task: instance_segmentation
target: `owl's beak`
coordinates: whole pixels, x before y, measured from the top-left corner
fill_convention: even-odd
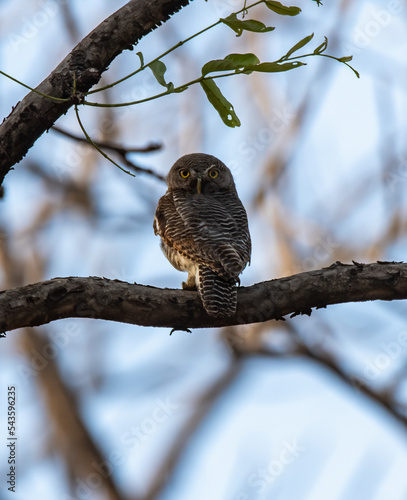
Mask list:
[[[200,194],[201,194],[202,186],[202,179],[199,175],[197,178],[197,193]]]

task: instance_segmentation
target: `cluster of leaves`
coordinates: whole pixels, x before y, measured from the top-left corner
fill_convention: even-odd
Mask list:
[[[161,59],[166,55],[195,37],[217,25],[222,24],[230,28],[239,37],[246,31],[258,33],[272,32],[275,28],[254,19],[239,19],[238,15],[242,13],[244,17],[248,10],[256,5],[263,4],[277,15],[296,16],[302,11],[298,6],[284,6],[279,1],[261,0],[248,6],[244,5],[242,9],[215,23],[176,45],[146,65],[142,53],[138,52],[141,64],[137,70],[120,80],[102,88],[89,92],[88,95],[95,93],[115,85],[147,68],[151,70],[158,83],[167,89],[161,93],[138,101],[109,105],[92,102],[85,100],[84,104],[95,106],[124,106],[136,104],[157,98],[170,93],[186,91],[193,84],[199,83],[209,101],[216,110],[225,124],[230,127],[240,126],[240,121],[234,110],[233,106],[222,93],[214,80],[225,77],[240,74],[246,75],[256,72],[276,73],[295,69],[307,64],[298,60],[312,56],[324,56],[338,61],[347,65],[359,76],[357,72],[348,63],[353,56],[338,58],[331,55],[325,54],[328,44],[328,38],[312,52],[300,55],[296,53],[313,39],[313,33],[296,43],[282,58],[272,62],[261,62],[254,53],[238,54],[230,54],[222,59],[212,60],[206,63],[202,68],[200,77],[176,87],[172,82],[167,82],[165,78],[166,66]],[[315,0],[318,5],[322,4],[319,0]]]

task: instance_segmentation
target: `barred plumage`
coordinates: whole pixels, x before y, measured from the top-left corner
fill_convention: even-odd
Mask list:
[[[201,154],[191,154],[182,157],[173,165],[167,177],[168,191],[158,202],[154,223],[154,230],[161,238],[161,245],[164,253],[175,268],[181,271],[188,271],[188,278],[184,288],[197,287],[205,309],[210,316],[230,316],[235,313],[237,296],[235,285],[239,281],[238,277],[250,260],[251,244],[246,213],[237,193],[231,172],[221,161],[211,155]]]

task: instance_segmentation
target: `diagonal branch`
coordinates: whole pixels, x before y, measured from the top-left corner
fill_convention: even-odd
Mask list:
[[[407,264],[402,263],[380,262],[366,265],[356,263],[348,265],[337,262],[329,267],[284,278],[259,283],[249,287],[241,287],[238,291],[238,306],[235,316],[221,319],[210,317],[203,309],[198,293],[193,291],[164,289],[95,277],[84,278],[80,277],[56,278],[51,280],[0,292],[0,331],[3,332],[26,326],[38,326],[61,318],[95,318],[145,326],[178,328],[179,329],[213,327],[263,322],[274,319],[279,319],[288,314],[311,314],[312,308],[320,308],[332,304],[373,300],[399,300],[407,298]]]
[[[77,96],[73,96],[74,82],[78,96],[86,92],[100,80],[102,74],[108,67],[112,60],[124,50],[130,49],[143,37],[169,18],[173,14],[188,4],[190,0],[130,0],[127,4],[105,20],[79,43],[72,51],[36,89],[43,94],[66,100],[56,101],[42,96],[32,91],[14,107],[10,114],[0,126],[0,185],[10,168],[20,161],[35,142],[62,115],[76,102]]]
[[[345,368],[336,354],[323,345],[311,346],[303,340],[296,329],[287,324],[291,336],[295,341],[296,347],[294,354],[306,357],[323,366],[329,371],[355,390],[356,394],[361,394],[381,407],[407,428],[407,416],[405,412],[397,403],[394,393],[393,383],[382,388],[377,387],[373,387],[356,374],[352,374]],[[263,348],[261,354],[267,355],[270,353]]]
[[[398,407],[396,402],[387,388],[383,389],[375,389],[371,387],[359,377],[350,375],[341,367],[338,361],[333,354],[326,351],[318,352],[312,349],[303,342],[299,345],[303,355],[316,362],[322,365],[344,382],[355,389],[356,392],[362,394],[369,399],[373,401],[384,409],[407,428],[407,417],[403,411]]]
[[[53,448],[58,450],[65,461],[71,481],[72,490],[77,494],[81,489],[82,484],[88,484],[93,476],[98,478],[98,488],[104,492],[103,498],[110,500],[119,500],[123,498],[117,487],[110,462],[102,452],[99,445],[94,439],[84,423],[79,410],[77,402],[62,379],[57,366],[53,358],[48,358],[42,367],[35,370],[31,367],[35,364],[31,361],[25,369],[25,384],[30,377],[35,377],[40,388],[40,392],[46,407],[49,420],[46,425],[50,427],[50,440],[52,440]],[[26,355],[32,358],[34,353],[42,353],[53,346],[38,332],[25,329],[22,342]],[[67,494],[64,498],[77,498]]]

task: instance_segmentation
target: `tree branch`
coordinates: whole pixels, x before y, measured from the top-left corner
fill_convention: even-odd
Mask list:
[[[93,140],[93,143],[100,149],[112,151],[117,154],[126,165],[132,170],[153,176],[161,181],[165,181],[165,176],[162,175],[149,168],[137,165],[128,159],[128,155],[131,153],[147,153],[161,149],[163,145],[155,143],[151,143],[144,147],[134,147],[126,148],[122,145],[104,141],[97,141]],[[90,147],[94,147],[88,140],[86,137],[73,134],[64,130],[57,126],[53,126],[52,129],[58,133],[81,143],[86,144]]]
[[[303,354],[310,359],[322,365],[328,370],[334,374],[345,383],[354,388],[356,392],[359,392],[371,400],[384,409],[407,428],[407,417],[400,407],[399,409],[396,402],[387,388],[383,389],[374,389],[368,385],[361,377],[350,375],[343,369],[335,358],[334,355],[326,351],[322,352],[316,352],[302,342],[300,346],[303,350]]]
[[[31,91],[23,100],[16,105],[0,126],[0,185],[10,168],[20,161],[38,138],[52,126],[54,122],[72,106],[75,101],[73,94],[74,78],[76,85],[76,92],[80,94],[86,92],[100,80],[102,74],[116,56],[126,49],[133,50],[133,45],[184,6],[188,4],[190,0],[132,0],[105,20],[79,43],[72,51],[42,83],[35,89],[39,92],[58,98],[67,98],[67,101],[55,101]]]
[[[374,264],[358,264],[348,265],[337,262],[330,267],[239,288],[237,313],[232,317],[219,319],[208,316],[204,310],[197,292],[184,290],[164,289],[95,277],[84,278],[80,277],[56,278],[51,280],[0,292],[0,331],[4,332],[27,326],[38,326],[61,318],[94,318],[152,327],[166,327],[179,329],[213,327],[263,322],[274,319],[282,319],[284,315],[311,314],[312,308],[320,308],[332,304],[373,300],[398,300],[407,298],[407,264],[378,262]]]
[[[162,149],[162,144],[156,143],[151,143],[146,146],[142,147],[129,147],[127,148],[120,144],[116,144],[111,142],[104,141],[100,141],[92,140],[99,148],[109,150],[115,152],[121,156],[124,156],[130,153],[147,153],[157,151]],[[52,130],[60,134],[73,140],[87,145],[92,147],[92,144],[88,141],[86,137],[79,135],[71,133],[57,126],[53,126]]]
[[[394,385],[394,381],[384,387],[372,387],[361,377],[355,374],[348,373],[336,354],[323,345],[313,346],[308,345],[300,335],[296,329],[291,326],[289,330],[292,337],[295,341],[297,354],[306,357],[323,366],[349,386],[354,389],[356,393],[363,395],[380,406],[407,428],[407,416],[403,410],[397,403],[392,386]],[[262,353],[267,354],[267,350],[263,348]]]
[[[107,459],[87,428],[80,414],[77,401],[63,381],[54,359],[48,357],[45,364],[36,370],[33,369],[33,362],[27,364],[24,369],[24,380],[26,384],[30,377],[35,377],[38,384],[39,392],[45,404],[48,416],[46,423],[48,430],[49,447],[54,451],[59,451],[66,465],[68,476],[71,480],[72,493],[79,490],[77,479],[81,479],[85,484],[93,474],[98,473],[98,486],[104,493],[103,498],[110,500],[121,500],[122,498],[111,471],[105,474],[100,474],[100,469],[95,468],[107,463]],[[42,353],[52,345],[40,332],[30,331],[26,328],[22,340],[22,344],[28,358],[32,358],[33,353]],[[67,494],[65,498],[77,498]]]

